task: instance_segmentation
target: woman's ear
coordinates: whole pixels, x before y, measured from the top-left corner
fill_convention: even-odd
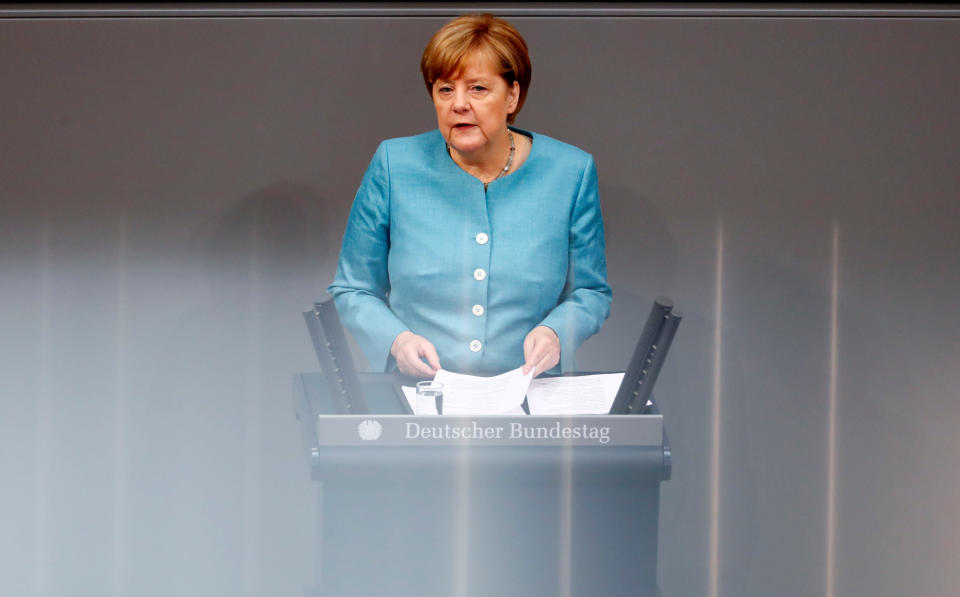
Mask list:
[[[516,111],[519,100],[520,91],[520,87],[518,81],[514,81],[508,95],[508,101],[507,110],[508,114],[512,114]]]

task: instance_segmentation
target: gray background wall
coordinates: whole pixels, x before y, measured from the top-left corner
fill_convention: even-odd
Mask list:
[[[774,12],[620,10],[618,17],[562,8],[541,13],[504,8],[531,45],[534,80],[518,125],[568,141],[594,153],[599,167],[614,304],[609,323],[579,352],[583,369],[622,368],[654,295],[670,295],[686,316],[657,389],[674,447],[675,475],[662,489],[660,576],[665,596],[944,596],[956,593],[960,547],[960,321],[953,313],[960,300],[960,151],[960,23],[956,18],[886,17],[877,11],[834,15]],[[0,23],[0,568],[4,594],[47,596],[298,596],[313,579],[315,500],[290,402],[290,374],[318,368],[299,315],[330,283],[346,215],[361,174],[380,139],[430,130],[436,123],[418,72],[419,55],[430,34],[457,11],[390,10],[343,18],[334,10],[247,19],[227,16],[48,18],[5,12]]]

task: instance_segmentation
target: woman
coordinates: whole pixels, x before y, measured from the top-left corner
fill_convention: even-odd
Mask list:
[[[360,344],[372,368],[397,369],[409,375],[430,378],[441,368],[461,373],[494,374],[518,368],[536,375],[560,365],[564,371],[573,369],[575,348],[598,330],[609,313],[611,291],[606,279],[603,230],[593,158],[587,153],[548,137],[510,126],[525,101],[531,70],[525,42],[511,24],[487,14],[461,16],[441,28],[426,46],[420,67],[437,114],[438,129],[421,135],[384,141],[377,150],[359,188],[348,221],[334,284],[329,287],[342,320]]]

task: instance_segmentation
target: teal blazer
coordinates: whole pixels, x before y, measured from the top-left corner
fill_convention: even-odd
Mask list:
[[[341,320],[358,342],[373,370],[391,370],[397,367],[389,351],[395,336],[408,329],[434,343],[444,370],[485,375],[501,373],[523,365],[523,338],[536,326],[545,325],[557,332],[561,345],[561,370],[574,370],[576,347],[597,331],[609,314],[612,292],[606,280],[605,241],[593,157],[582,150],[549,137],[513,129],[534,139],[530,155],[517,170],[489,184],[486,192],[482,182],[465,172],[453,161],[438,130],[411,137],[386,140],[380,144],[356,194],[345,231],[335,279],[330,287]]]

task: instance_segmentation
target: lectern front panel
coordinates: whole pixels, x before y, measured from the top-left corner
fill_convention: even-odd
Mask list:
[[[437,597],[649,595],[656,596],[656,553],[660,482],[670,477],[670,466],[661,415],[593,415],[581,417],[418,417],[392,414],[332,415],[313,406],[323,404],[326,385],[301,375],[295,386],[299,415],[311,448],[311,474],[321,485],[317,594],[327,596],[379,595]],[[378,385],[393,383],[391,375],[365,376],[367,403],[396,404],[394,396],[370,390]]]

